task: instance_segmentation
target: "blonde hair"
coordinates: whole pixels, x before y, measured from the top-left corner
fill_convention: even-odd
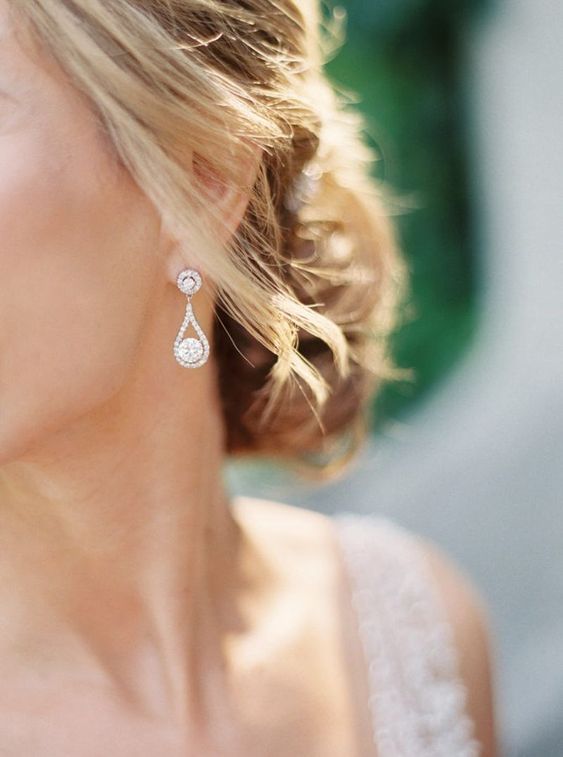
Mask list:
[[[363,140],[364,121],[328,79],[323,67],[339,19],[334,13],[332,31],[313,0],[36,0],[19,0],[16,7],[43,48],[47,49],[91,103],[103,131],[121,161],[186,246],[186,259],[216,287],[215,353],[224,412],[228,455],[274,456],[296,466],[303,475],[325,478],[340,473],[354,456],[369,428],[369,400],[383,381],[408,377],[390,357],[389,336],[398,323],[400,304],[407,290],[407,265],[399,253],[383,189],[369,173],[376,156]],[[240,185],[240,167],[258,145],[264,152],[244,216],[228,246],[216,234],[221,222],[199,183],[195,184],[182,159],[190,150],[229,184]]]

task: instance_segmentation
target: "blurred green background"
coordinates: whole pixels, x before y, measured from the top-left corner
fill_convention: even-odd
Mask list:
[[[384,387],[374,402],[374,430],[411,410],[437,388],[470,346],[477,329],[475,245],[472,236],[472,216],[467,173],[468,152],[464,128],[463,31],[471,6],[478,4],[469,0],[345,0],[322,3],[325,20],[333,14],[344,15],[345,43],[326,64],[326,72],[339,89],[356,94],[357,106],[367,117],[367,139],[380,155],[373,172],[413,207],[397,216],[399,239],[411,271],[411,308],[415,313],[395,334],[391,345],[398,365],[414,369],[415,379],[411,382],[393,382]]]

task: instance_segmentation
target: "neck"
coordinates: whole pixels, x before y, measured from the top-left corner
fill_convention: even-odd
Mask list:
[[[185,713],[189,696],[196,696],[194,680],[205,653],[202,633],[217,655],[219,593],[227,591],[240,535],[222,484],[223,431],[218,402],[205,371],[190,375],[191,401],[179,401],[188,394],[184,383],[163,392],[159,383],[135,387],[79,421],[0,469],[0,607],[10,609],[0,631],[1,657],[29,667],[37,650],[49,650],[49,660],[58,672],[85,670],[107,677],[130,698],[135,690],[150,694],[169,711],[171,701]]]

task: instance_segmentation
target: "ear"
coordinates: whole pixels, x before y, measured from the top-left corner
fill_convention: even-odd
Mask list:
[[[236,185],[225,183],[224,179],[200,156],[195,153],[190,153],[189,164],[194,174],[201,183],[207,196],[215,209],[218,210],[223,221],[220,232],[220,240],[225,246],[237,229],[246,210],[250,197],[250,192],[255,182],[263,156],[263,148],[247,141],[248,149],[245,155],[245,160],[240,160]],[[166,265],[170,281],[175,282],[178,272],[187,264],[179,247],[174,223],[168,216],[163,216],[161,226],[161,248],[166,250]]]
[[[249,202],[251,189],[255,182],[263,155],[263,149],[254,144],[247,143],[249,150],[241,164],[236,186],[232,185],[226,185],[217,172],[213,170],[207,161],[195,153],[193,157],[193,169],[194,173],[205,188],[206,193],[216,209],[220,212],[223,219],[223,226],[221,236],[222,241],[225,245],[236,231],[243,217]]]

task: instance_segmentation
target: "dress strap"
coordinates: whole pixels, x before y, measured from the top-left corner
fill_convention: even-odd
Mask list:
[[[415,534],[386,517],[342,511],[333,516],[352,587],[352,601],[358,622],[360,636],[369,670],[370,695],[369,700],[374,740],[378,757],[478,757],[482,749],[473,736],[473,723],[466,711],[466,688],[459,674],[457,650],[442,598],[435,584],[420,543]]]

